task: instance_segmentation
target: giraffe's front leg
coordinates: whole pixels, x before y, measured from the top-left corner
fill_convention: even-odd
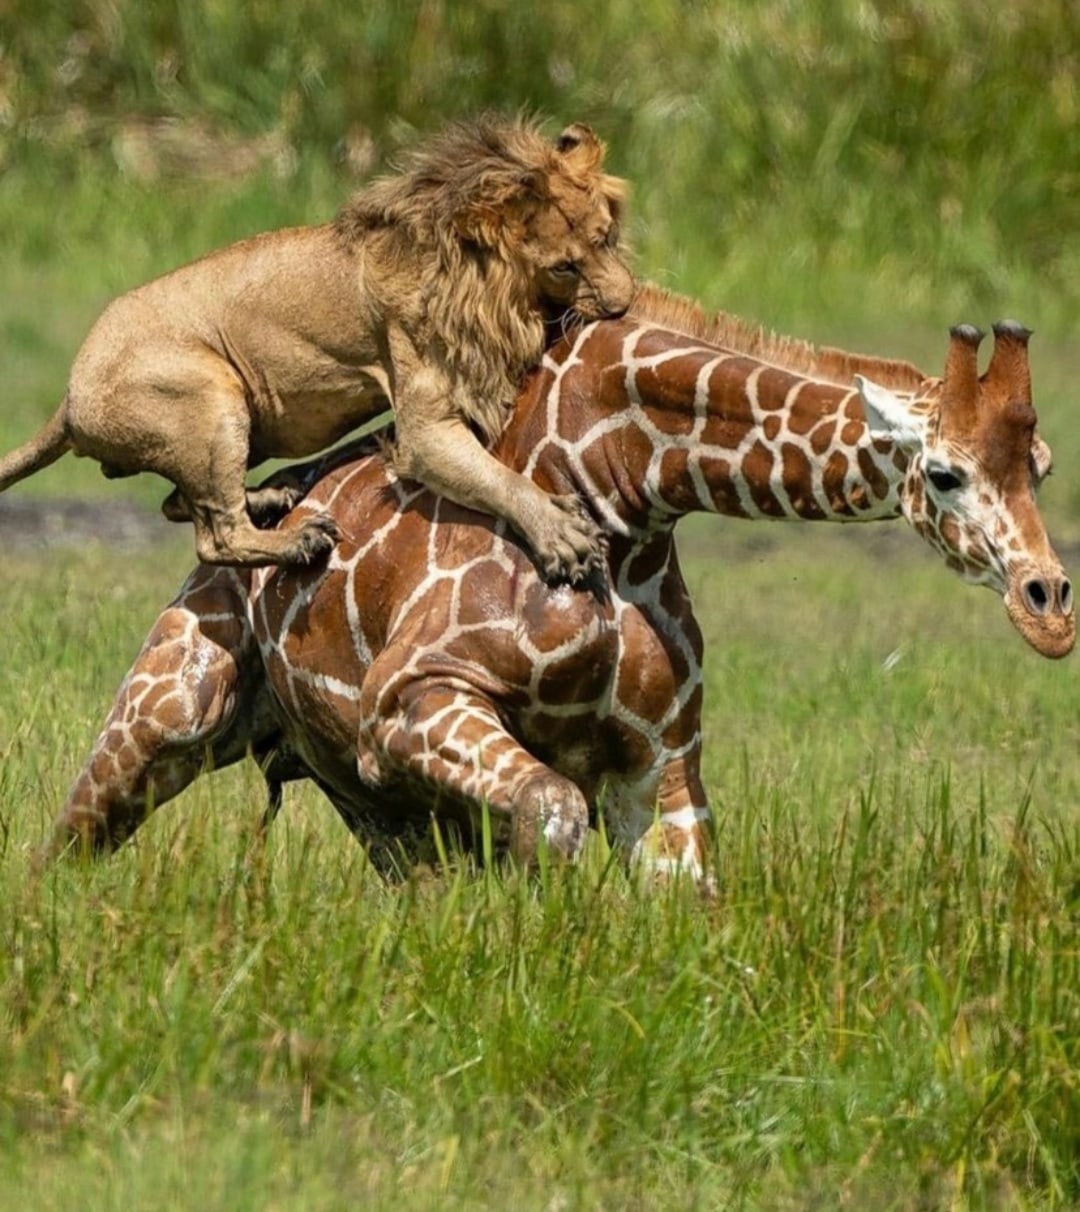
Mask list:
[[[114,849],[132,834],[152,809],[181,792],[204,768],[208,749],[235,723],[241,667],[251,646],[240,582],[232,571],[203,568],[194,574],[177,599],[161,613],[119,690],[111,711],[56,820],[41,858],[52,859],[77,844],[96,854]],[[221,745],[218,766],[243,755],[245,738],[234,738],[236,743]]]
[[[517,861],[527,864],[535,860],[541,836],[551,852],[573,860],[580,854],[588,830],[588,806],[580,788],[533,757],[507,731],[491,700],[480,693],[423,679],[396,692],[393,709],[365,719],[361,737],[359,767],[361,778],[375,786],[402,775],[421,781],[438,794],[447,794],[476,811],[486,805],[493,823]]]
[[[709,869],[713,843],[713,824],[699,772],[700,744],[696,737],[685,750],[667,757],[663,763],[642,776],[610,779],[604,814],[614,838],[629,851],[631,864],[661,879],[676,873],[688,874],[707,895],[715,891],[715,880]]]

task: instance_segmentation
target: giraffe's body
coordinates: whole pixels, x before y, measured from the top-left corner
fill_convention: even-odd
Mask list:
[[[352,827],[392,830],[432,809],[468,817],[483,802],[517,854],[531,857],[541,831],[558,853],[577,854],[601,784],[609,832],[652,863],[703,872],[709,812],[699,776],[702,644],[679,568],[672,531],[677,518],[699,509],[754,518],[879,519],[905,512],[952,566],[1003,594],[1016,627],[1045,655],[1064,656],[1075,638],[1070,588],[1045,535],[1032,492],[1049,459],[1024,389],[1026,332],[1013,325],[998,329],[994,361],[981,381],[974,374],[973,329],[955,330],[944,383],[903,364],[784,349],[788,362],[887,379],[904,399],[866,382],[860,389],[824,381],[637,317],[588,327],[556,346],[524,392],[498,454],[548,491],[581,494],[609,537],[606,579],[587,591],[547,586],[503,524],[469,513],[394,475],[376,446],[306,470],[310,494],[284,526],[300,525],[309,509],[326,509],[345,536],[323,570],[195,570],[177,600],[159,617],[56,824],[54,851],[79,836],[98,849],[120,842],[144,819],[148,796],[158,805],[195,778],[208,751],[216,768],[252,751],[271,760],[271,780],[302,773],[317,780]]]

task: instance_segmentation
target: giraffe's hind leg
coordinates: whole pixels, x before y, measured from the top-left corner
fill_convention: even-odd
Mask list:
[[[119,690],[111,711],[56,820],[42,857],[47,860],[75,847],[98,853],[113,850],[134,832],[153,809],[178,794],[201,773],[211,752],[218,767],[239,758],[256,738],[242,735],[250,713],[240,712],[242,680],[252,678],[248,657],[251,647],[239,580],[231,573],[200,568],[177,598],[158,618]]]

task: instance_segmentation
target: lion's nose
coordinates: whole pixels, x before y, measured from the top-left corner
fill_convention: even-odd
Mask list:
[[[633,275],[628,270],[624,270],[619,280],[611,285],[603,295],[603,304],[609,316],[616,317],[623,315],[630,307],[637,293],[637,284]]]

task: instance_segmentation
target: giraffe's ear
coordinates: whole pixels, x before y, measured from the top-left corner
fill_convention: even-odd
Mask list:
[[[860,375],[856,375],[854,380],[863,404],[869,429],[873,437],[886,439],[909,451],[920,447],[924,444],[925,434],[922,418],[912,413],[908,405],[899,397],[887,389]]]

